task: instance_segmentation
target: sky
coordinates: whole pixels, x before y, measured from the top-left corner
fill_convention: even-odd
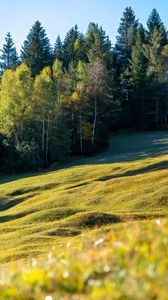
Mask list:
[[[135,12],[137,19],[145,25],[150,13],[153,8],[157,9],[165,25],[168,27],[168,0],[86,0],[14,0],[4,1],[0,0],[1,4],[0,31],[0,47],[1,49],[4,42],[4,37],[9,30],[12,35],[18,51],[23,43],[31,27],[37,19],[40,21],[46,30],[47,34],[50,39],[52,44],[54,43],[57,36],[60,35],[63,39],[69,29],[77,23],[79,27],[79,30],[85,33],[90,22],[95,22],[102,26],[103,28],[109,36],[113,44],[115,43],[115,39],[120,20],[124,10],[127,6],[131,6]]]

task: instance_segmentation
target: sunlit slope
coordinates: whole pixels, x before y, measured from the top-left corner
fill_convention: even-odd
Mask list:
[[[80,234],[86,229],[133,220],[149,219],[167,215],[168,201],[168,153],[168,133],[166,132],[134,133],[119,134],[112,137],[109,149],[108,151],[95,157],[77,161],[58,170],[41,174],[33,174],[26,176],[10,177],[1,179],[0,183],[0,256],[1,260],[8,259],[14,259],[25,256],[39,254],[46,251],[53,244],[60,245],[70,238],[78,240]]]

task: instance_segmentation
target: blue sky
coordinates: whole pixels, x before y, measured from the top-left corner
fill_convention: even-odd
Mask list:
[[[78,24],[80,30],[85,33],[88,25],[92,21],[98,23],[103,26],[104,29],[110,37],[114,44],[120,19],[126,6],[131,6],[134,10],[138,19],[145,25],[148,17],[152,9],[155,7],[158,11],[165,24],[168,28],[168,1],[164,0],[118,0],[50,0],[29,0],[25,1],[21,0],[12,0],[10,1],[2,1],[1,6],[0,29],[0,48],[2,46],[6,32],[10,31],[12,34],[18,50],[26,37],[31,26],[37,19],[41,21],[52,43],[54,43],[56,37],[59,33],[63,38],[66,33],[73,25]]]

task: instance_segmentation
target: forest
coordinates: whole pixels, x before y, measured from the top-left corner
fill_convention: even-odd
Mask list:
[[[63,40],[58,36],[53,47],[51,44],[41,23],[37,20],[30,30],[23,44],[19,56],[11,34],[7,33],[3,47],[0,53],[0,166],[0,172],[24,172],[28,170],[44,167],[56,162],[63,162],[71,156],[89,156],[102,150],[107,146],[110,132],[123,129],[146,130],[166,129],[168,125],[168,33],[156,9],[152,11],[145,26],[140,23],[131,7],[126,7],[120,22],[115,45],[113,45],[103,28],[97,24],[91,22],[85,34],[81,33],[76,25],[70,29]]]

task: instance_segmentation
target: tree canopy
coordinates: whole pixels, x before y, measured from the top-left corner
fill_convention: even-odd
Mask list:
[[[10,32],[6,35],[0,58],[1,77],[0,92],[0,151],[2,155],[1,161],[4,170],[20,170],[22,165],[26,169],[45,166],[51,163],[67,159],[71,155],[90,155],[101,150],[107,145],[110,132],[118,129],[133,128],[138,130],[149,129],[168,128],[168,49],[167,30],[156,9],[152,11],[147,21],[147,29],[140,23],[131,7],[127,7],[123,13],[119,26],[116,44],[112,44],[104,29],[98,24],[91,22],[85,34],[81,33],[77,25],[69,30],[64,39],[59,36],[55,38],[55,43],[52,47],[44,29],[39,21],[32,26],[22,47],[19,58]]]

